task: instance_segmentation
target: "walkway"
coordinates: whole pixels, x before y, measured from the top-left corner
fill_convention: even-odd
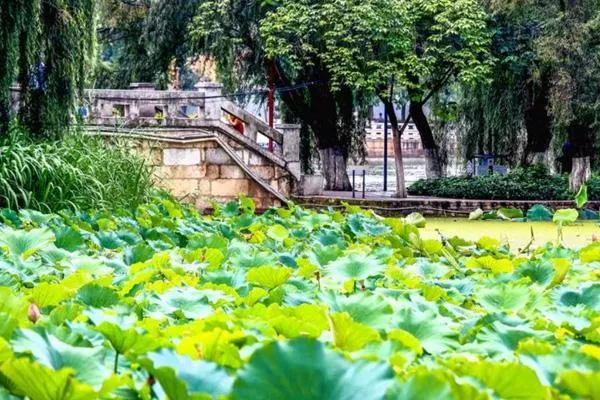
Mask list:
[[[547,201],[525,200],[487,200],[453,199],[430,197],[416,197],[410,196],[405,199],[393,198],[393,192],[368,192],[365,199],[361,199],[362,193],[356,192],[356,198],[352,198],[352,192],[342,192],[326,191],[320,196],[297,196],[293,198],[294,202],[299,205],[310,208],[344,207],[342,202],[370,209],[382,215],[396,216],[416,212],[431,216],[442,216],[465,217],[478,208],[485,210],[495,210],[502,207],[513,207],[521,209],[525,212],[535,204],[542,204],[551,209],[568,208],[574,208],[574,201]],[[593,201],[588,203],[587,207],[596,210],[600,210],[600,201]]]

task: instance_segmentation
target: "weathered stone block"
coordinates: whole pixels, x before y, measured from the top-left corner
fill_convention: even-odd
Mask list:
[[[191,148],[168,148],[163,150],[163,161],[165,165],[172,166],[185,166],[196,165],[200,164],[201,158],[201,154],[199,149]]]
[[[170,167],[171,171],[171,178],[182,179],[196,179],[203,178],[206,174],[206,165],[204,164],[195,166],[174,166]]]
[[[251,170],[258,174],[260,177],[266,180],[274,179],[275,178],[274,167],[270,166],[253,166],[252,165]]]
[[[162,180],[169,179],[199,179],[205,177],[206,173],[206,165],[196,165],[192,166],[162,166],[155,169],[155,177]]]
[[[207,179],[200,179],[198,182],[198,191],[199,195],[203,196],[207,196],[211,194],[211,181]]]
[[[207,169],[205,177],[208,179],[212,180],[217,179],[220,177],[220,169],[218,165],[207,165]]]
[[[255,154],[250,154],[248,164],[252,166],[256,166],[267,165],[267,160],[263,157],[259,155]]]
[[[246,174],[239,166],[235,165],[222,165],[220,168],[220,178],[227,179],[241,179],[246,178]]]
[[[316,195],[320,195],[323,193],[324,181],[324,177],[320,175],[303,175],[301,179],[300,186],[300,194],[305,196]]]
[[[136,146],[131,149],[139,156],[144,159],[149,166],[158,166],[162,164],[162,149],[156,149],[150,148],[146,146]]]
[[[197,196],[199,187],[197,179],[170,179],[163,182],[163,186],[170,190],[172,194],[176,197],[181,198],[189,198]]]
[[[297,181],[301,179],[301,167],[300,162],[288,162],[287,165],[288,170],[292,173],[293,176]]]
[[[218,179],[211,182],[211,194],[214,196],[229,196],[234,197],[240,194],[248,194],[249,186],[249,181],[246,179]]]
[[[221,148],[210,148],[206,150],[205,157],[205,162],[209,164],[220,165],[226,164],[230,164],[233,162],[230,156]]]
[[[249,188],[248,195],[254,199],[259,198],[263,198],[273,196],[268,191],[261,186],[261,185],[254,181],[252,181],[251,180]]]

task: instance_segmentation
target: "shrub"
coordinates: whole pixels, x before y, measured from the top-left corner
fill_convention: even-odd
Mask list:
[[[575,195],[568,190],[568,175],[550,175],[543,166],[534,166],[529,168],[518,168],[505,175],[495,174],[477,177],[448,177],[431,180],[421,180],[416,182],[408,188],[409,194],[420,196],[433,196],[445,198],[521,200],[571,200]],[[600,176],[594,175],[588,183],[590,200],[600,199]]]
[[[19,135],[13,135],[0,146],[0,206],[14,209],[27,208],[45,211],[56,211],[67,208],[71,209],[82,208],[90,209],[107,207],[116,208],[135,206],[146,200],[151,184],[151,172],[144,160],[134,154],[122,143],[107,144],[105,140],[80,134],[72,134],[57,142],[32,142]]]

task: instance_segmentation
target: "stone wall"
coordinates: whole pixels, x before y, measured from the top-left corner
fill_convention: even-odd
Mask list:
[[[534,201],[506,200],[477,200],[459,199],[425,198],[410,197],[405,199],[385,198],[378,198],[356,199],[344,197],[318,196],[297,196],[293,198],[295,203],[306,208],[323,209],[331,207],[336,208],[343,208],[345,203],[371,209],[381,216],[404,216],[414,212],[418,212],[426,216],[453,217],[468,217],[471,212],[479,208],[485,211],[497,210],[502,207],[512,207],[520,209],[525,213],[536,204],[541,204],[551,209],[573,208],[574,201]],[[591,201],[585,207],[595,210],[600,210],[600,201]]]
[[[131,139],[133,149],[145,159],[154,168],[156,185],[168,190],[178,198],[201,209],[211,208],[210,200],[222,202],[232,201],[242,194],[253,198],[258,209],[264,209],[282,204],[281,196],[288,197],[292,193],[293,179],[288,172],[259,155],[254,154],[236,143],[228,142],[238,158],[244,161],[241,165],[215,140],[208,138],[197,142],[183,143],[145,139]],[[261,180],[273,190],[271,191],[261,184]],[[254,177],[242,167],[244,163]],[[275,195],[273,191],[277,192],[280,196]]]

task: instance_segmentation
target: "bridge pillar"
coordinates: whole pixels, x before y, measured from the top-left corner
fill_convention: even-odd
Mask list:
[[[194,86],[199,92],[203,92],[205,96],[204,114],[204,118],[208,120],[220,120],[222,115],[221,104],[225,100],[221,97],[222,93],[223,85],[209,81],[201,81]]]
[[[294,176],[299,181],[301,176],[300,159],[300,132],[301,126],[296,124],[279,124],[274,127],[283,134],[282,155],[286,162],[289,170]]]

